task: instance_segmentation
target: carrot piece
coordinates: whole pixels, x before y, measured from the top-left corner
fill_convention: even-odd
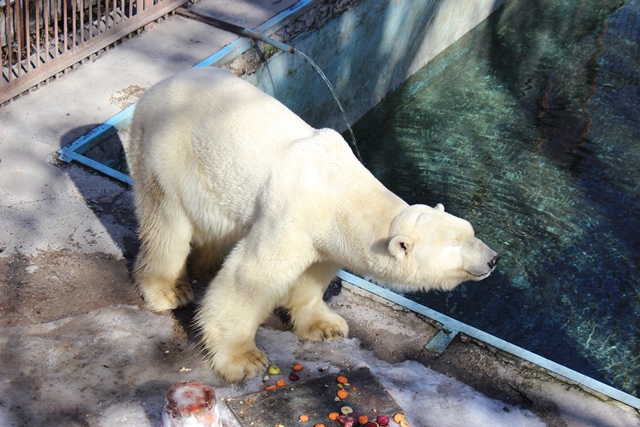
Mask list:
[[[346,384],[348,383],[348,379],[344,376],[338,376],[337,378],[337,382],[341,384]]]
[[[337,392],[337,394],[338,398],[343,399],[345,399],[349,394],[346,390],[342,389]]]
[[[315,427],[325,427],[325,425],[321,423],[319,423],[314,426]]]
[[[299,363],[297,363],[293,365],[292,368],[294,371],[300,371],[305,367],[301,364]]]
[[[337,420],[340,415],[340,414],[336,412],[333,412],[328,415],[329,420],[330,419],[333,420]]]
[[[358,422],[363,425],[367,423],[369,421],[368,416],[364,415],[360,416],[359,415]]]
[[[278,387],[282,387],[286,385],[285,381],[283,379],[279,379],[276,383],[276,384]]]
[[[268,391],[270,391],[276,389],[276,385],[269,385],[271,386],[267,386],[266,389]]]
[[[303,414],[304,415],[300,415],[299,418],[300,421],[305,422],[309,420],[309,417],[308,416]]]
[[[393,418],[396,423],[400,424],[400,422],[404,420],[404,415],[400,413],[396,413]]]

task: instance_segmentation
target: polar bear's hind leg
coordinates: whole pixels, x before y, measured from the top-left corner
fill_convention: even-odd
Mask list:
[[[139,236],[141,244],[140,251],[134,265],[133,278],[137,289],[143,298],[147,307],[155,311],[161,311],[173,309],[186,305],[195,298],[187,276],[186,263],[190,250],[190,243],[192,232],[191,223],[183,212],[178,203],[169,203],[156,180],[151,179],[147,186],[141,186],[142,190],[136,194],[137,202],[137,211],[140,224]]]

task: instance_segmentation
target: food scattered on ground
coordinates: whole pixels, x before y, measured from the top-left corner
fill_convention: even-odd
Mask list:
[[[268,373],[272,375],[276,375],[281,373],[279,372],[281,372],[279,367],[273,365],[268,367]]]
[[[338,376],[337,378],[337,382],[340,384],[348,384],[348,379],[344,376]]]
[[[377,408],[371,408],[371,413],[368,415],[360,415],[354,412],[353,408],[345,405],[340,408],[340,413],[336,412],[332,412],[328,414],[328,419],[339,422],[341,427],[388,427],[391,419],[401,427],[410,427],[410,425],[402,413],[397,413],[392,417],[378,413]],[[337,395],[336,402],[346,399],[350,394],[348,390],[352,391],[357,389],[350,385],[347,377],[343,375],[339,375],[336,379]],[[278,387],[283,387],[287,384],[281,377],[276,383],[265,387],[269,391],[274,390]],[[276,366],[270,366],[268,369],[270,375],[276,375],[280,374],[280,369]],[[291,369],[298,372],[304,369],[303,364],[295,363]],[[299,416],[299,422],[306,422],[310,420],[309,415],[303,414]],[[292,372],[289,376],[289,380],[296,381],[300,380],[300,376]],[[325,427],[325,424],[318,423],[313,427]],[[268,381],[269,377],[265,376],[262,381]],[[375,417],[375,420],[370,420],[370,416]],[[331,427],[336,424],[330,423]]]
[[[389,426],[388,425],[390,420],[388,416],[384,415],[378,415],[376,420],[379,425],[383,427]]]
[[[349,394],[346,390],[342,389],[337,392],[337,394],[338,398],[342,399],[346,399],[347,398]]]

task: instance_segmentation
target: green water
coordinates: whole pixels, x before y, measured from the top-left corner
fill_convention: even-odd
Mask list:
[[[410,298],[631,394],[640,396],[640,36],[640,0],[620,1],[519,0],[511,2],[421,70],[354,126],[363,161],[388,187],[410,203],[444,204],[448,211],[473,222],[477,235],[502,255],[497,271],[484,282],[464,284],[451,293],[410,294]]]

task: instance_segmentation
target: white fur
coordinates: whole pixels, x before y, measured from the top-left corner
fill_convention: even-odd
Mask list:
[[[449,289],[466,280],[480,280],[491,273],[498,255],[473,236],[471,224],[444,212],[444,207],[410,206],[388,190],[355,158],[345,140],[331,129],[315,130],[276,100],[226,71],[210,68],[186,71],[153,87],[140,100],[135,111],[128,154],[140,227],[141,249],[134,268],[134,280],[147,305],[154,310],[174,309],[194,299],[186,273],[186,260],[192,248],[196,272],[209,275],[220,268],[209,287],[195,319],[202,332],[202,343],[214,369],[231,381],[261,374],[268,363],[265,354],[256,347],[254,339],[258,326],[277,305],[289,309],[295,334],[308,339],[331,339],[348,335],[347,323],[324,304],[322,294],[341,266],[411,290],[438,288]]]

